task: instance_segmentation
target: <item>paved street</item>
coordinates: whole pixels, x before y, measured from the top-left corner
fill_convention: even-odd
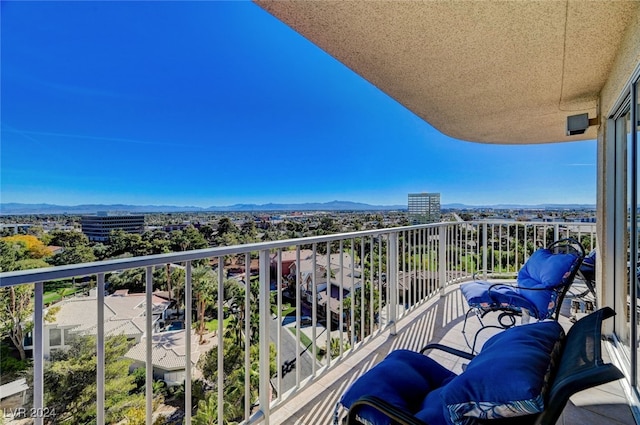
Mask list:
[[[311,351],[311,348],[307,349],[302,342],[298,346],[295,335],[287,328],[294,325],[283,326],[283,320],[279,317],[272,317],[270,324],[270,339],[277,345],[276,339],[277,337],[277,328],[281,325],[281,344],[280,346],[282,362],[284,367],[283,380],[283,387],[280,392],[285,392],[294,387],[296,384],[297,369],[300,371],[300,381],[311,375],[314,361]],[[296,359],[296,353],[300,353],[299,363]],[[277,386],[277,377],[274,377],[273,384]],[[325,328],[318,327],[318,333]],[[321,366],[316,361],[316,369]]]

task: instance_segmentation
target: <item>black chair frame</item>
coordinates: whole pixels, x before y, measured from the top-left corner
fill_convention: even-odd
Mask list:
[[[603,320],[614,316],[615,312],[608,306],[580,319],[573,325],[562,342],[560,360],[552,374],[545,400],[545,409],[537,414],[503,419],[483,420],[477,419],[476,424],[515,425],[555,425],[571,395],[586,389],[623,378],[622,372],[615,365],[603,362],[601,340],[602,342],[601,328]],[[370,406],[385,414],[394,424],[405,425],[428,425],[413,416],[410,412],[402,411],[382,399],[371,396],[364,396],[353,404],[343,422],[347,425],[362,424],[358,419],[358,410],[364,406]],[[439,344],[428,344],[420,352],[424,354],[427,350],[436,349],[470,360],[474,358],[474,354]]]
[[[515,308],[511,308],[508,306],[491,306],[487,308],[470,307],[466,312],[462,330],[467,345],[475,354],[475,349],[480,332],[486,329],[507,329],[515,325],[517,317],[522,317],[522,310]],[[581,243],[574,238],[564,238],[556,241],[547,246],[547,249],[555,253],[572,253],[577,255],[579,259],[572,269],[566,285],[559,286],[555,290],[557,294],[555,310],[549,318],[554,320],[558,320],[564,299],[580,268],[581,263],[585,256],[585,251]],[[472,344],[470,344],[466,334],[466,326],[468,318],[471,313],[475,313],[481,325],[480,329],[475,333]],[[497,286],[509,286],[517,288],[521,291],[546,291],[549,289],[541,288],[522,288],[515,284],[500,282],[489,286],[488,291]],[[488,313],[500,312],[497,319],[497,325],[493,325],[485,324],[482,320]]]

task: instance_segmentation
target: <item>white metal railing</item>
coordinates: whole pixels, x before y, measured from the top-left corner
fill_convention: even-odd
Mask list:
[[[246,423],[269,422],[269,412],[371,340],[388,328],[394,333],[396,323],[419,305],[442,292],[446,285],[463,281],[479,270],[495,273],[516,272],[538,244],[545,245],[561,237],[578,237],[589,251],[595,245],[595,224],[486,221],[482,222],[452,222],[366,231],[122,259],[0,274],[0,287],[34,284],[33,349],[33,412],[46,412],[44,404],[45,334],[43,295],[45,282],[93,275],[97,284],[96,370],[97,424],[105,424],[105,291],[105,284],[112,273],[141,268],[145,270],[145,335],[153,335],[153,270],[168,264],[181,264],[185,271],[184,289],[185,329],[192,329],[194,303],[199,296],[193,285],[194,264],[204,264],[217,271],[217,298],[208,300],[217,312],[217,369],[217,379],[207,376],[200,377],[210,397],[215,397],[219,424],[233,420]],[[194,377],[201,375],[191,365],[201,353],[192,351],[192,332],[185,331],[184,423],[191,424]],[[232,258],[244,265],[244,277],[236,279],[245,294],[232,309],[237,323],[229,325],[230,302],[225,295],[225,261]],[[241,398],[225,400],[225,365],[238,360],[224,355],[230,343],[242,348],[233,352],[242,359]],[[146,355],[146,423],[151,425],[153,417],[153,338],[143,338]],[[257,280],[251,278],[251,258],[258,260]],[[50,418],[35,415],[35,424],[48,423]],[[236,340],[225,339],[225,333],[236,331]],[[252,358],[251,345],[258,347],[258,358]],[[283,310],[286,306],[292,314],[284,318]],[[240,399],[241,407],[229,405]]]

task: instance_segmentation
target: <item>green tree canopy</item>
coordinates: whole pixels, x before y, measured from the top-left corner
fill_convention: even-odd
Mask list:
[[[56,266],[71,264],[77,264],[95,261],[96,259],[93,249],[86,245],[77,245],[77,246],[66,248],[61,252],[48,259],[49,263]]]
[[[0,272],[4,272],[14,270],[15,263],[20,255],[18,251],[20,249],[24,249],[24,246],[20,245],[16,246],[15,244],[8,242],[0,237]]]
[[[219,220],[217,228],[217,236],[221,236],[228,233],[238,234],[238,230],[237,226],[233,223],[229,217],[224,217]]]
[[[0,328],[2,336],[8,336],[18,351],[21,361],[26,359],[23,343],[23,338],[28,329],[33,309],[33,299],[34,288],[33,284],[14,286],[0,289]]]
[[[142,256],[152,254],[153,244],[148,240],[144,239],[140,234],[128,233],[122,230],[113,230],[109,236],[109,245],[108,256],[112,258],[117,257],[130,255],[133,256]]]
[[[170,249],[173,251],[183,251],[207,248],[209,246],[207,241],[199,231],[192,226],[188,226],[183,230],[174,231],[170,233]]]
[[[251,217],[242,224],[240,233],[242,237],[243,243],[251,243],[257,241],[257,230],[255,222]]]
[[[45,390],[45,405],[55,411],[58,422],[78,424],[95,423],[96,417],[96,342],[94,337],[84,336],[76,336],[71,342],[69,349],[53,351],[51,361],[46,363],[44,374]],[[142,394],[132,394],[136,388],[135,377],[129,374],[130,361],[122,358],[130,347],[125,335],[107,337],[105,343],[105,423],[116,423],[124,419],[127,411],[133,408],[144,408],[144,398]]]
[[[88,245],[89,241],[87,237],[81,232],[74,230],[61,230],[57,229],[53,230],[49,233],[50,241],[50,245],[65,247],[66,248],[71,247],[75,247],[83,245]]]

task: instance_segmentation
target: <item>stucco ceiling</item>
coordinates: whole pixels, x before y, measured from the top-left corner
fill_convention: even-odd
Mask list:
[[[594,125],[583,135],[566,137],[566,116],[587,112],[590,118],[596,117],[598,96],[609,75],[619,46],[640,2],[628,1],[543,0],[539,1],[358,1],[256,0],[258,4],[445,134],[463,140],[491,143],[535,143],[595,139],[598,131]]]

